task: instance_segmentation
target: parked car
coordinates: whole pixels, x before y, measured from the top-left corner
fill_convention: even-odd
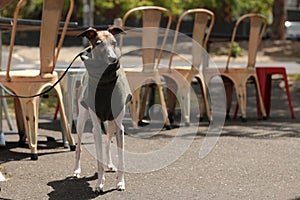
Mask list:
[[[296,40],[300,40],[300,22],[296,21],[298,22],[291,21],[287,21],[285,22],[286,32],[286,39]]]

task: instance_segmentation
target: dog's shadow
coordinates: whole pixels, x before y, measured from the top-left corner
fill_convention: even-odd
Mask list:
[[[52,187],[53,189],[48,195],[50,200],[57,200],[55,199],[68,200],[78,199],[85,200],[92,199],[97,197],[113,191],[117,189],[107,190],[100,194],[95,193],[92,188],[88,182],[88,181],[92,181],[97,179],[97,173],[94,174],[94,175],[90,177],[86,177],[78,178],[68,177],[62,180],[53,181],[48,183],[47,185]]]

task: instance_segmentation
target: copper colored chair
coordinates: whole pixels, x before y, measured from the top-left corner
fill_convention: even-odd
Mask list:
[[[193,79],[196,78],[200,85],[202,93],[202,102],[204,106],[200,109],[201,117],[203,117],[204,109],[206,110],[206,114],[209,121],[211,120],[211,113],[208,98],[207,90],[207,86],[204,79],[202,71],[203,67],[207,64],[207,57],[201,55],[207,53],[201,51],[206,50],[206,48],[210,34],[214,24],[214,13],[206,9],[199,8],[195,9],[191,9],[186,11],[180,16],[176,27],[176,31],[174,37],[169,64],[169,68],[167,69],[160,68],[160,73],[165,76],[169,77],[171,79],[176,83],[179,97],[183,103],[183,113],[186,126],[190,124],[190,88],[185,88],[185,84],[182,84],[182,78],[177,79],[172,70],[174,70],[181,74],[188,83],[191,84]],[[192,57],[190,66],[173,66],[173,60],[174,54],[176,54],[175,50],[178,40],[178,36],[182,22],[186,17],[194,18],[194,22],[192,30],[192,37],[191,41],[192,51],[191,50]],[[174,93],[168,90],[168,99],[167,103],[170,117],[172,117],[176,102],[176,97]]]
[[[237,101],[240,107],[241,113],[242,121],[246,121],[246,99],[247,95],[246,86],[249,80],[253,80],[257,94],[258,100],[262,113],[263,118],[266,118],[266,114],[257,76],[255,67],[257,51],[261,41],[262,37],[265,32],[267,24],[267,20],[263,15],[250,13],[252,14],[246,14],[240,17],[237,21],[234,27],[232,35],[228,57],[227,62],[225,68],[219,68],[219,74],[210,73],[210,69],[208,67],[206,70],[206,77],[210,80],[213,76],[220,75],[223,79],[225,87],[227,101],[227,105],[226,116],[229,117],[229,113],[231,108],[232,97],[233,91],[233,86],[235,89]],[[245,24],[249,23],[249,29],[247,29],[243,26],[244,30],[249,30],[248,47],[248,61],[245,67],[229,67],[229,65],[235,41],[238,28],[242,21]]]
[[[16,35],[18,14],[21,7],[25,0],[20,0],[14,12],[14,23],[12,28],[8,61],[7,67],[6,71],[0,71],[0,83],[4,86],[12,91],[15,95],[22,96],[31,96],[39,93],[51,86],[58,81],[58,75],[54,70],[55,66],[64,38],[73,9],[74,4],[73,0],[70,1],[70,7],[66,19],[57,48],[56,45],[59,32],[59,26],[63,8],[64,1],[60,0],[44,0],[43,5],[40,33],[40,64],[39,69],[12,70],[11,63],[13,53],[14,43]],[[15,104],[16,118],[19,132],[25,132],[31,152],[31,160],[38,160],[37,148],[38,138],[37,140],[38,123],[39,97],[33,97],[31,98],[15,98]],[[74,150],[75,144],[74,140],[71,135],[68,125],[65,113],[60,85],[58,83],[54,88],[59,101],[60,110],[60,114],[62,122],[62,128],[64,132],[72,150]]]
[[[130,107],[130,111],[134,126],[137,126],[139,121],[143,120],[144,114],[141,108],[140,96],[141,94],[141,87],[144,85],[148,86],[151,83],[155,83],[157,86],[160,100],[162,108],[163,119],[166,126],[169,127],[170,123],[167,116],[167,112],[165,100],[163,92],[163,86],[161,82],[161,78],[158,71],[158,67],[163,52],[162,51],[166,42],[168,31],[171,24],[172,16],[169,10],[161,7],[155,6],[144,6],[140,7],[134,8],[125,13],[123,19],[122,24],[124,28],[128,33],[122,37],[121,44],[120,43],[122,49],[124,44],[122,41],[126,42],[126,38],[130,39],[132,32],[137,31],[136,38],[141,38],[142,42],[139,50],[142,55],[142,70],[136,68],[139,66],[134,66],[130,68],[124,68],[130,86],[133,94],[131,103]],[[142,26],[134,26],[128,27],[127,23],[128,23],[130,17],[135,15],[139,15],[142,19]],[[166,25],[162,25],[162,18],[164,15],[167,19]],[[161,33],[163,37],[161,45],[158,40]],[[157,51],[159,52],[157,56]],[[122,50],[122,54],[124,53]]]

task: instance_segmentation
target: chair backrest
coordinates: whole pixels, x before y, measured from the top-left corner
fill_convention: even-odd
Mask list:
[[[194,21],[192,35],[192,66],[197,68],[200,66],[201,62],[201,57],[202,48],[206,50],[207,45],[209,37],[213,27],[215,18],[214,13],[209,10],[200,8],[196,8],[198,9],[192,9],[188,10],[181,14],[181,15],[178,20],[175,33],[174,38],[171,54],[169,64],[169,68],[171,68],[173,58],[176,44],[177,42],[178,36],[182,22],[183,19],[187,16],[193,16]]]
[[[59,23],[61,18],[64,1],[62,0],[44,0],[43,5],[40,33],[40,75],[47,73],[52,73],[54,69],[66,32],[71,15],[73,10],[74,4],[74,0],[70,0],[70,5],[68,13],[64,24],[59,42],[55,54],[56,43],[57,45],[57,40],[59,32]],[[14,22],[11,33],[10,48],[9,56],[8,60],[6,78],[10,81],[10,73],[11,61],[13,50],[16,33],[17,26],[17,22],[19,11],[22,5],[25,0],[20,0],[16,7],[14,14]]]
[[[256,62],[256,59],[257,51],[261,41],[266,29],[267,24],[267,20],[266,17],[260,14],[250,13],[251,14],[246,14],[240,17],[237,21],[234,27],[232,35],[229,53],[226,65],[226,70],[228,70],[230,60],[235,40],[238,28],[242,21],[243,22],[247,22],[247,20],[250,24],[248,29],[249,31],[248,46],[248,62],[247,67],[254,67]],[[245,31],[247,29],[243,27]]]
[[[143,27],[142,34],[142,53],[143,71],[148,72],[154,71],[157,66],[158,66],[163,53],[164,46],[166,42],[168,31],[171,25],[172,17],[171,12],[167,9],[162,7],[154,6],[144,6],[140,7],[134,8],[125,13],[123,18],[122,25],[126,30],[126,22],[129,16],[135,13],[142,13],[142,29]],[[159,35],[159,28],[165,28],[164,29],[164,35],[162,43],[160,47],[157,47],[157,43]],[[161,24],[163,13],[167,14],[166,15],[168,20],[166,26],[162,27]],[[155,63],[156,53],[157,49],[160,49],[160,52],[157,58],[156,66]]]

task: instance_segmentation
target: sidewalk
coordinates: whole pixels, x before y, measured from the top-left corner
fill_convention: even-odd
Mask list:
[[[266,63],[291,62],[300,63],[300,41],[288,41],[263,41],[262,45],[258,52],[257,57],[257,63]],[[14,49],[14,55],[18,60],[18,58],[27,60],[33,62],[38,62],[39,57],[35,55],[39,55],[39,50],[37,47],[15,46]],[[210,51],[211,59],[215,62],[227,62],[227,54],[226,50],[227,46],[227,42],[219,42],[210,44]],[[58,59],[60,63],[69,63],[79,52],[83,50],[83,47],[77,46],[71,47],[62,47],[60,54]],[[236,58],[232,58],[232,62],[245,62],[247,56],[247,52],[244,52],[243,55]],[[7,46],[3,48],[3,52],[9,51]],[[189,50],[189,44],[183,46]],[[81,62],[80,59],[77,61]],[[240,45],[243,47],[243,44]]]

